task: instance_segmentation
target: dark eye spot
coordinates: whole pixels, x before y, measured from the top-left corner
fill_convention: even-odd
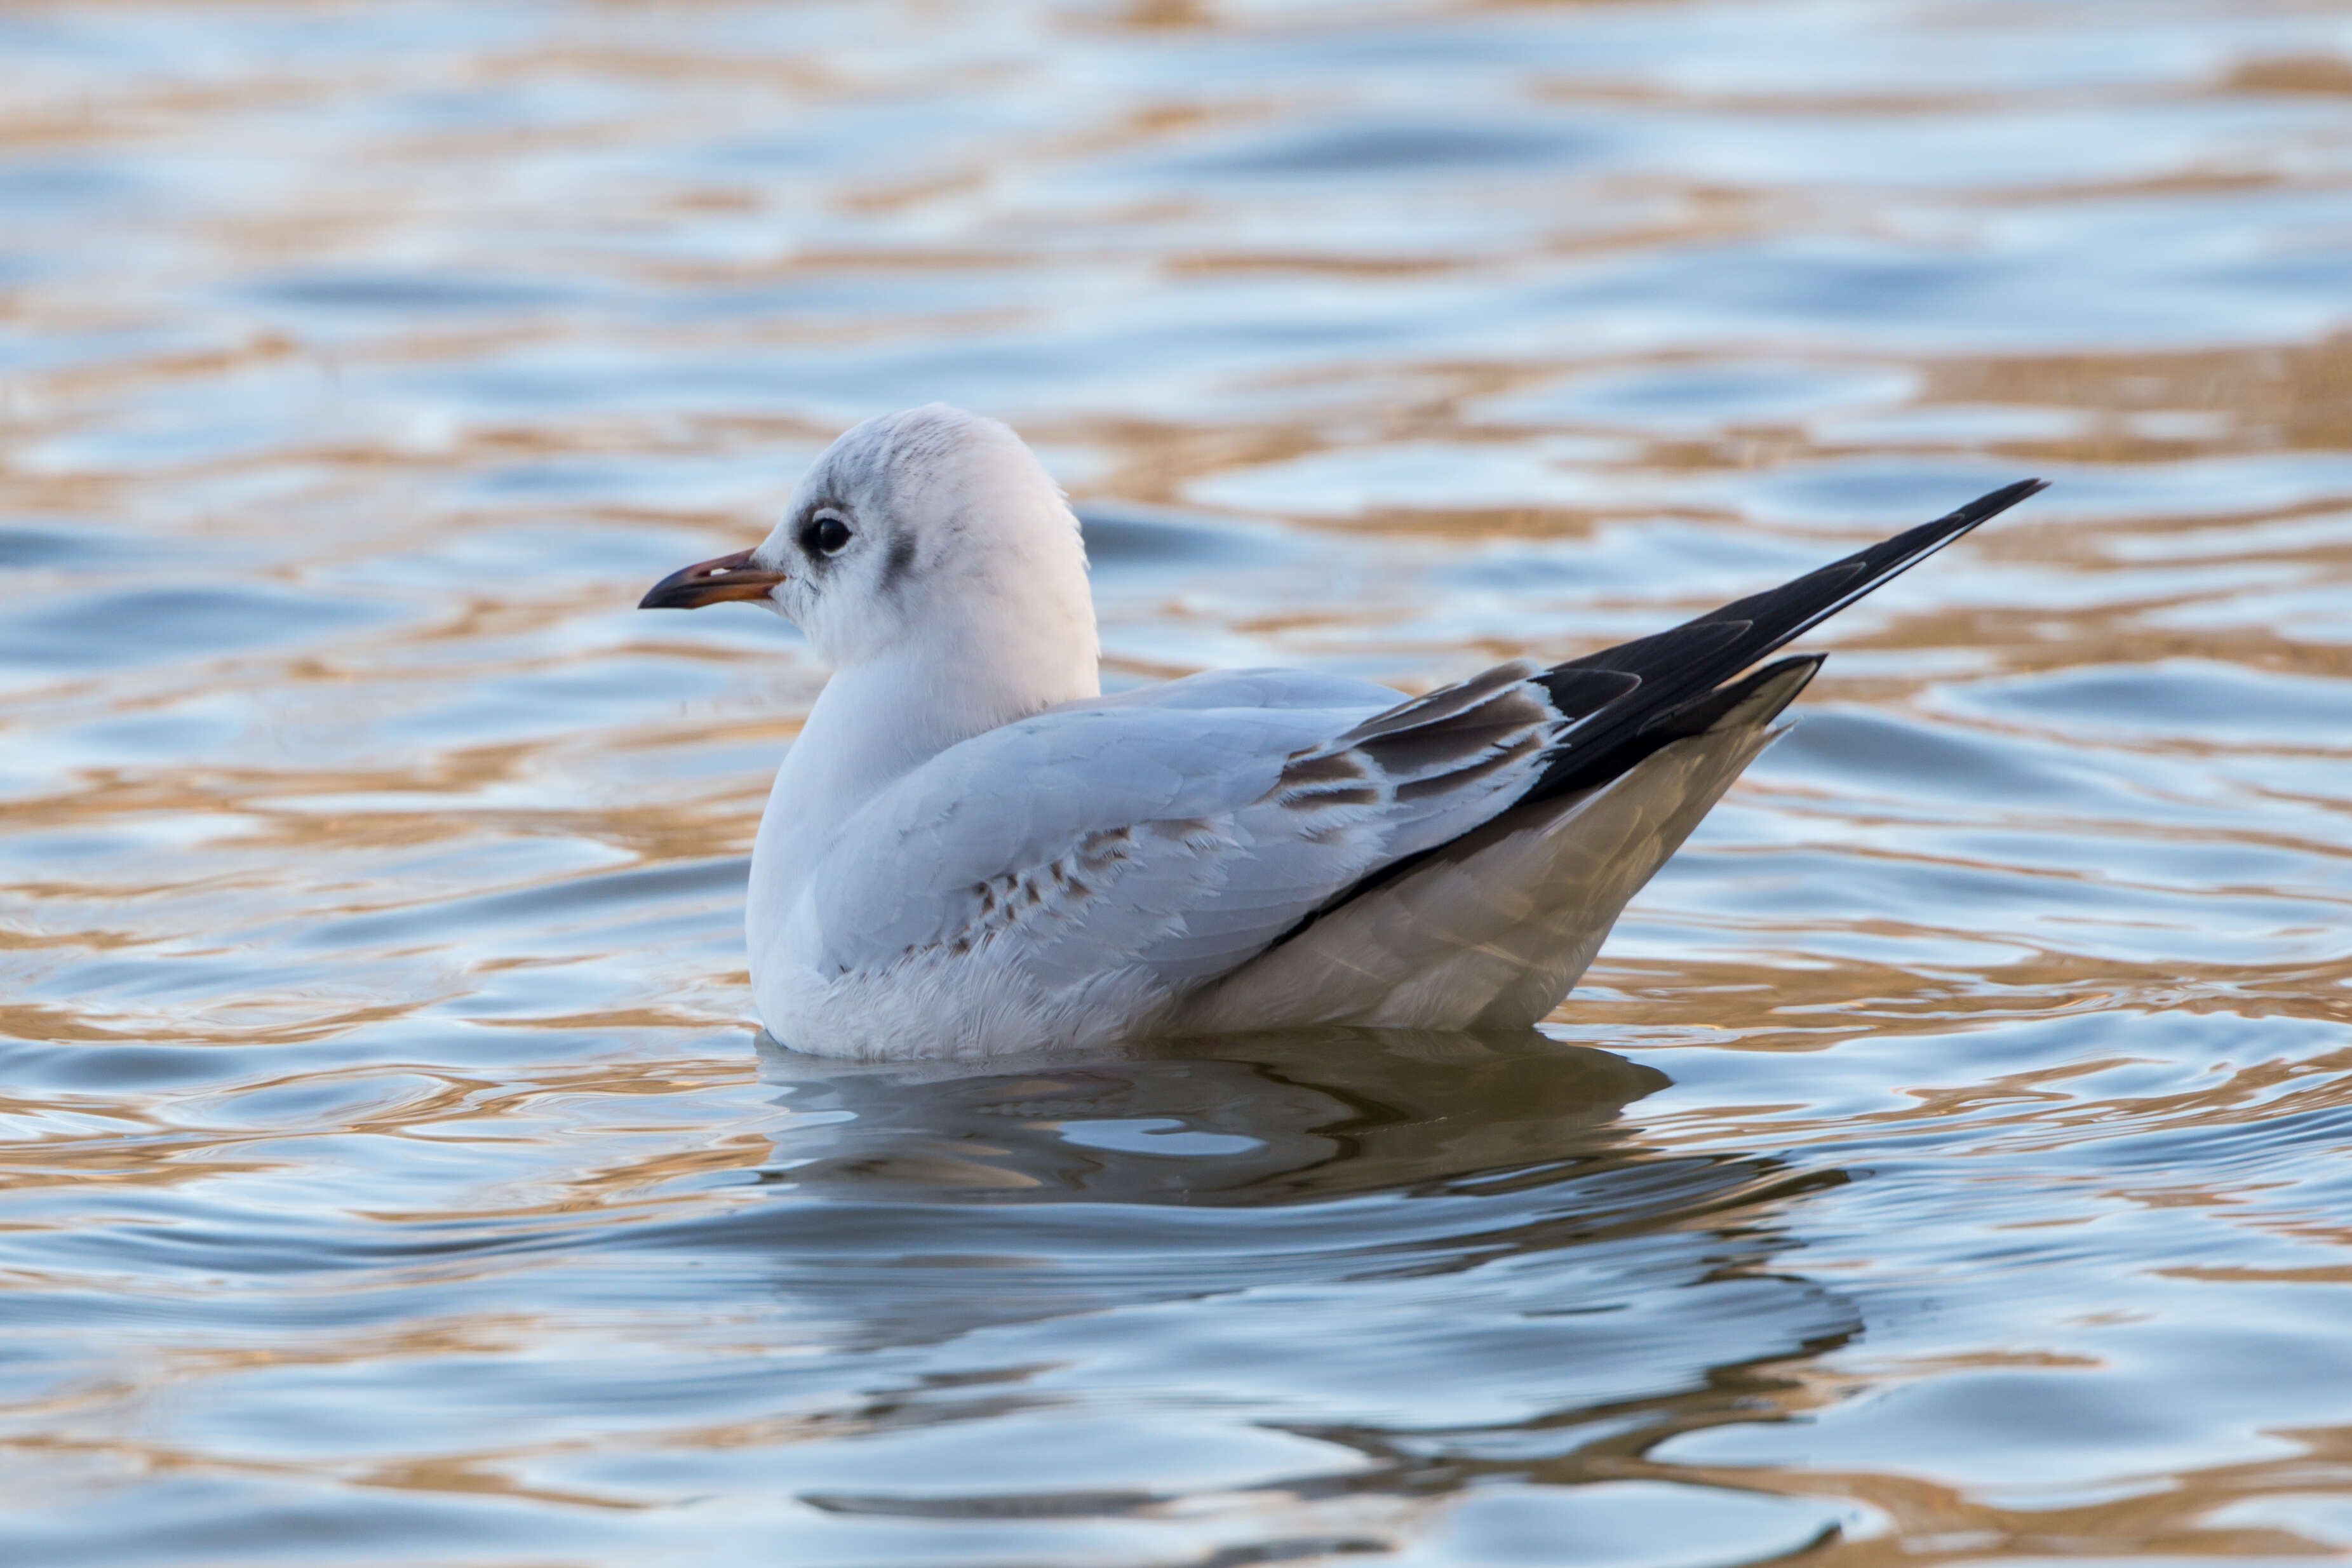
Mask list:
[[[802,547],[809,555],[829,557],[836,554],[848,544],[852,537],[851,529],[838,516],[828,513],[812,517],[802,528],[798,538]]]

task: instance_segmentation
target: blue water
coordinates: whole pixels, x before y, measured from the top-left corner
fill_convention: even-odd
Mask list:
[[[2326,5],[1922,4],[635,5],[19,5],[0,18],[0,1560],[46,1564],[809,1565],[1710,1564],[2342,1559],[2352,1519],[2352,21]],[[739,934],[744,858],[768,779],[824,676],[786,628],[749,610],[638,616],[654,578],[761,536],[805,462],[851,420],[938,397],[1013,420],[1080,504],[1115,683],[1251,662],[1304,664],[1415,685],[1651,631],[2031,473],[2057,487],[1832,623],[1804,715],[1636,904],[1580,992],[1527,1037],[1239,1037],[1023,1071],[841,1068],[756,1043]]]

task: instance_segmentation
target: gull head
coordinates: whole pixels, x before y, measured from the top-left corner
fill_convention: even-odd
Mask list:
[[[937,657],[1082,656],[1090,674],[1097,653],[1094,620],[1079,527],[1057,486],[1019,437],[1003,423],[937,402],[866,421],[838,437],[797,486],[782,520],[761,546],[688,567],[655,585],[640,608],[693,608],[727,600],[761,601],[800,627],[822,659],[840,669],[912,650]]]

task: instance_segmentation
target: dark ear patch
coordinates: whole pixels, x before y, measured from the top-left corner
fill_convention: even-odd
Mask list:
[[[896,592],[912,570],[916,555],[916,542],[912,537],[902,533],[892,538],[887,552],[881,578],[881,588],[886,592]]]

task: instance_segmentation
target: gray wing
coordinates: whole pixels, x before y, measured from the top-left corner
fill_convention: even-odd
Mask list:
[[[1045,983],[1075,982],[1134,966],[1175,988],[1232,970],[1381,868],[1453,839],[1506,809],[1535,782],[1564,725],[1528,664],[1512,664],[1423,698],[1402,702],[1385,688],[1289,672],[1234,671],[1062,708],[981,735],[929,759],[854,816],[815,881],[825,958],[839,973],[887,967],[923,952],[1013,959]]]

